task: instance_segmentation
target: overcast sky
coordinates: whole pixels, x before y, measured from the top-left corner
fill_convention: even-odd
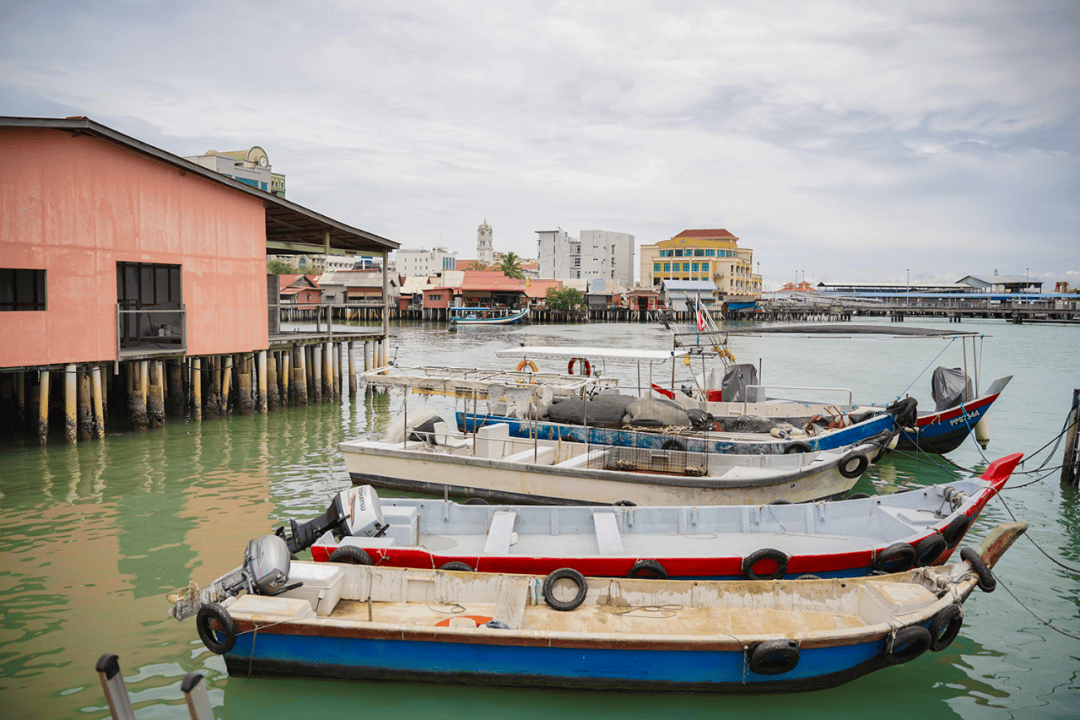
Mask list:
[[[934,281],[997,272],[1080,285],[1080,2],[1062,1],[874,2],[669,1],[665,2],[274,2],[37,2],[0,3],[0,115],[56,117],[82,115],[180,156],[261,146],[286,179],[289,200],[410,247],[444,246],[475,258],[476,228],[486,218],[493,228],[495,250],[536,257],[536,230],[562,228],[575,237],[585,228],[628,232],[641,244],[657,242],[689,228],[726,228],[752,249],[768,289],[795,278],[880,282]]]

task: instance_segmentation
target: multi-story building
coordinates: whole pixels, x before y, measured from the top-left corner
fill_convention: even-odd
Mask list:
[[[457,252],[452,252],[444,247],[436,247],[430,250],[425,249],[405,248],[399,249],[396,253],[396,268],[398,273],[406,277],[421,276],[428,276],[448,270],[455,270]]]
[[[761,291],[761,277],[753,273],[753,250],[737,247],[738,238],[724,229],[690,229],[659,243],[641,246],[640,284],[644,286],[658,286],[665,280],[698,281],[712,281],[720,297],[735,295],[759,295]]]
[[[555,230],[538,231],[539,278],[580,279],[590,279],[594,278],[613,279],[625,285],[633,285],[634,236],[629,234],[599,230],[582,231],[580,240],[571,237],[560,228]]]
[[[258,145],[246,150],[222,152],[211,150],[200,156],[190,156],[185,159],[243,183],[274,194],[280,197],[285,198],[285,175],[278,173],[272,173],[267,153]]]

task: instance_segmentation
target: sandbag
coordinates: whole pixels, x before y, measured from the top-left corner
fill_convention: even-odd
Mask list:
[[[617,425],[626,413],[626,408],[636,399],[630,396],[614,395],[603,394],[583,401],[577,398],[567,399],[550,406],[547,413],[547,418],[553,422],[565,424],[585,424],[589,426]]]
[[[691,424],[687,411],[676,403],[670,400],[644,397],[636,399],[627,406],[623,422],[630,425],[658,427],[675,426],[690,426]]]

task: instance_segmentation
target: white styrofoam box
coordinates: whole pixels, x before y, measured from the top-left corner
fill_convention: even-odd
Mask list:
[[[283,593],[279,596],[307,600],[318,615],[327,616],[331,613],[341,597],[344,575],[341,569],[332,565],[321,563],[310,563],[292,562],[290,569],[288,583],[302,582],[303,586]]]

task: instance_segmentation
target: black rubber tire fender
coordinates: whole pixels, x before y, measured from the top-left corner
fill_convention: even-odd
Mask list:
[[[669,438],[661,444],[661,449],[668,450],[674,450],[682,452],[686,452],[686,443],[680,439],[674,438]]]
[[[469,572],[474,572],[474,568],[464,562],[458,561],[448,561],[439,567],[438,570]]]
[[[939,533],[936,532],[919,541],[915,546],[916,558],[915,567],[922,567],[932,565],[941,555],[947,548],[947,543],[944,537]]]
[[[374,564],[369,554],[361,548],[349,545],[343,545],[334,550],[330,555],[328,561],[332,563],[340,563],[358,565],[372,565]]]
[[[227,609],[217,603],[208,603],[200,608],[196,617],[196,624],[198,635],[208,649],[215,654],[222,655],[227,653],[234,647],[236,640],[236,630],[235,623]],[[218,642],[211,624],[216,621],[220,626],[224,637],[223,641]]]
[[[930,649],[935,652],[940,652],[950,645],[957,636],[963,624],[963,614],[961,606],[955,603],[945,607],[936,614],[932,620],[930,626],[931,644]]]
[[[867,457],[861,453],[851,452],[842,459],[838,465],[838,471],[845,479],[854,479],[859,477],[865,472],[869,465],[869,461]],[[849,465],[854,459],[856,463],[853,469],[849,469]]]
[[[978,575],[978,585],[984,592],[991,593],[996,589],[997,582],[992,573],[988,567],[975,549],[966,547],[961,550],[960,555],[961,559],[969,563],[972,569]]]
[[[462,503],[465,505],[488,505],[488,502],[482,498],[472,497],[467,499]]]
[[[660,562],[652,559],[644,559],[636,561],[629,571],[627,577],[632,578],[644,577],[647,578],[668,579],[669,574]]]
[[[745,576],[750,580],[772,580],[779,579],[786,575],[789,556],[781,551],[774,548],[764,548],[752,553],[743,559],[741,568]],[[771,574],[765,575],[754,572],[754,566],[764,560],[772,560],[776,562],[778,568]]]
[[[786,445],[783,451],[783,454],[799,453],[808,453],[813,452],[812,448],[807,443],[799,441],[795,441]]]
[[[947,548],[952,549],[962,540],[968,529],[970,524],[970,518],[965,514],[961,513],[948,524],[941,534],[945,539],[947,543]]]
[[[799,645],[796,641],[788,639],[767,640],[751,647],[748,665],[751,672],[760,675],[777,675],[791,671],[798,665],[800,657]]]
[[[928,629],[920,625],[913,625],[900,628],[886,640],[884,659],[888,664],[893,665],[907,663],[925,652],[930,648],[932,641],[931,633]]]
[[[545,602],[556,611],[570,611],[581,605],[587,595],[587,584],[583,575],[574,568],[561,568],[552,572],[545,578],[542,588]],[[562,580],[569,580],[577,585],[577,591],[574,597],[568,600],[562,600],[555,598],[553,593],[555,584]]]
[[[914,547],[908,543],[900,542],[892,544],[875,556],[873,563],[873,569],[879,572],[892,573],[903,572],[912,568],[917,560],[917,554]]]
[[[624,507],[636,507],[636,503],[628,500],[621,500],[614,503],[615,506]]]
[[[844,499],[849,500],[862,499],[866,499],[870,497],[870,495],[866,493],[854,493],[846,496]]]

